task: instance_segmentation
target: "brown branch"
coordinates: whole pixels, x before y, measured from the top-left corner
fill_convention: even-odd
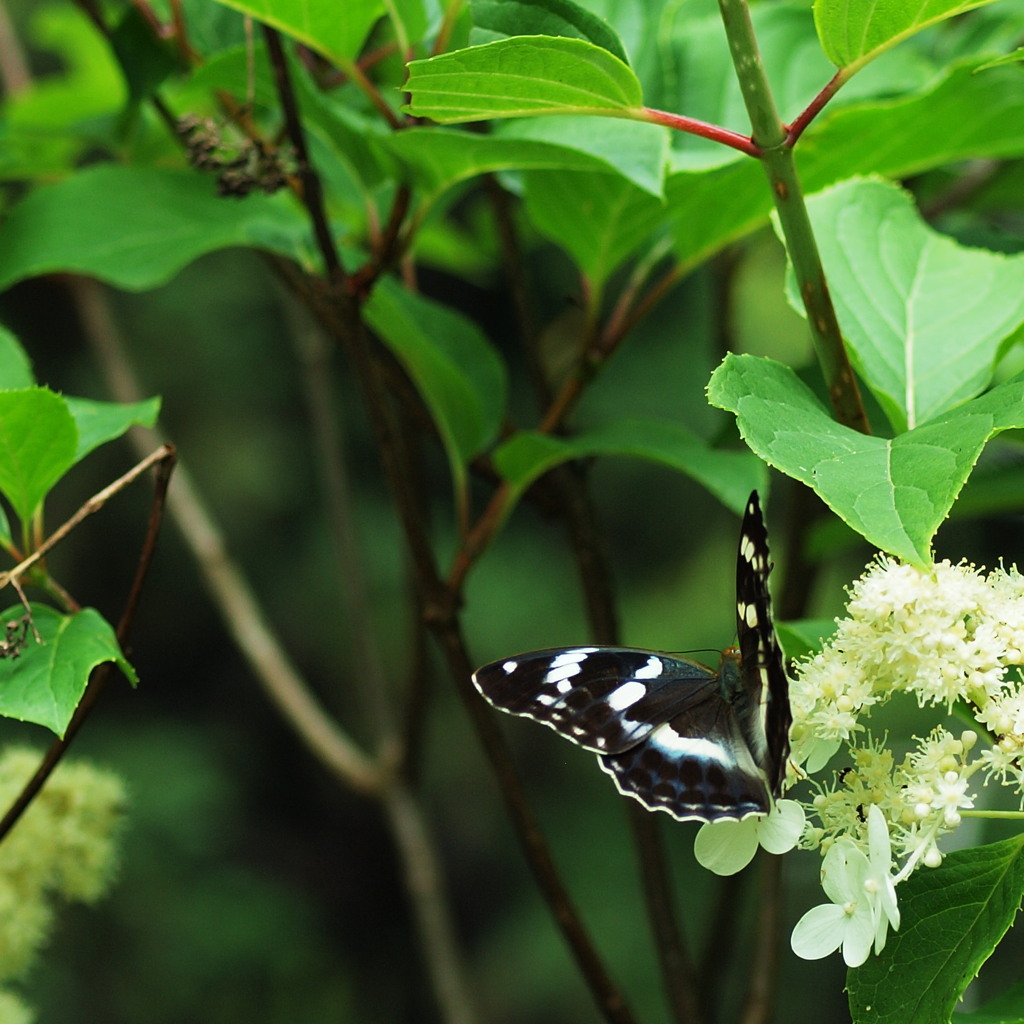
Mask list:
[[[343,279],[344,275],[328,220],[320,180],[311,163],[305,140],[305,135],[280,36],[276,29],[262,25],[277,90],[285,120],[285,129],[295,151],[302,200],[308,211],[316,240],[323,259],[328,280],[337,283]]]

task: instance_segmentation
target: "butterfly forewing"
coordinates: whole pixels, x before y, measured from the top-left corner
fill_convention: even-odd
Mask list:
[[[646,738],[657,726],[718,692],[717,673],[698,663],[646,650],[629,648],[583,647],[543,650],[517,656],[482,667],[473,676],[474,685],[497,708],[541,722],[580,745],[599,753],[615,753],[631,748]]]
[[[756,493],[751,494],[743,521],[737,564],[737,608],[739,648],[725,652],[718,672],[697,663],[656,652],[632,648],[592,647],[560,648],[527,653],[484,666],[472,676],[477,689],[497,708],[541,722],[574,742],[598,754],[602,769],[612,776],[619,790],[652,810],[661,810],[679,819],[740,818],[769,811],[771,800],[779,795],[788,751],[789,706],[787,680],[773,626],[767,580],[770,567],[765,530]]]
[[[788,737],[791,719],[784,659],[774,628],[767,579],[771,566],[766,532],[756,490],[750,496],[743,521],[737,561],[737,629],[740,654],[740,687],[750,704],[745,708],[737,708],[752,753],[766,775],[773,798],[781,791],[789,749]]]

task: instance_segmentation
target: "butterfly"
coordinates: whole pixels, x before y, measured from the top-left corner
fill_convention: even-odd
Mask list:
[[[767,580],[771,567],[764,523],[756,490],[748,500],[741,527],[736,576],[738,646],[724,651],[717,671],[693,661],[639,648],[583,646],[534,651],[485,665],[473,674],[474,685],[489,703],[506,712],[539,721],[573,742],[597,754],[601,768],[612,777],[619,791],[653,811],[663,811],[679,820],[740,819],[767,812],[780,794],[789,751],[790,705],[783,656],[773,625]]]

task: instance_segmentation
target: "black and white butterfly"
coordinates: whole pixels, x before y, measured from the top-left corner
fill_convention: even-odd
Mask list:
[[[543,723],[573,742],[598,754],[600,765],[613,778],[620,792],[639,801],[649,810],[661,810],[680,820],[739,819],[768,812],[781,790],[789,749],[790,706],[783,657],[773,626],[767,578],[771,568],[765,528],[756,491],[748,499],[739,542],[736,579],[738,647],[723,652],[718,672],[692,661],[644,649],[594,646],[548,649],[515,656],[481,667],[472,678],[477,689],[496,708]]]

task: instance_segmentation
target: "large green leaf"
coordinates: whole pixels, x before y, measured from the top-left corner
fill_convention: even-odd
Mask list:
[[[729,355],[713,374],[707,390],[711,404],[734,411],[740,431],[750,448],[766,462],[813,488],[838,516],[875,546],[909,562],[929,564],[931,539],[949,511],[988,439],[1002,430],[1024,426],[1024,374],[1017,377],[921,426],[890,439],[864,435],[837,423],[791,369],[770,359]]]
[[[644,191],[659,197],[662,193],[666,153],[666,130],[652,125],[592,118],[539,118],[536,123],[544,122],[543,130],[536,135],[501,132],[485,135],[445,128],[413,128],[380,140],[382,147],[415,172],[428,201],[460,181],[485,173],[506,170],[542,169],[560,172],[617,173]],[[567,130],[564,142],[547,126],[558,120]],[[517,126],[532,126],[535,121],[520,122]],[[640,133],[615,129],[641,129]]]
[[[890,936],[882,954],[849,972],[847,985],[854,1024],[946,1024],[963,993],[1010,926],[1019,909],[1024,888],[1024,835],[1004,841],[948,854],[938,868],[921,868],[897,889],[902,920],[898,932]]]
[[[816,0],[814,6],[815,18],[822,45],[830,60],[839,67],[851,72],[898,43],[930,25],[983,5],[995,0],[880,0],[868,4],[861,0]]]
[[[626,63],[627,57],[622,42],[608,23],[602,18],[570,0],[470,0],[474,26],[471,35],[472,44],[476,45],[515,35],[534,35],[572,37],[587,40],[609,51]]]
[[[332,60],[344,65],[353,61],[362,47],[373,24],[384,12],[384,0],[346,0],[340,4],[335,0],[217,0],[222,3],[282,31]]]
[[[293,197],[281,192],[273,196],[253,195],[243,199],[217,198],[212,181],[195,173],[103,164],[77,173],[67,180],[38,189],[17,205],[0,228],[0,291],[21,279],[59,271],[70,271],[89,275],[129,290],[142,290],[165,283],[198,256],[230,246],[250,246],[297,258],[302,254],[309,228]]]
[[[423,398],[444,445],[456,485],[457,494],[464,493],[467,463],[494,440],[504,414],[507,384],[503,364],[478,327],[453,309],[410,292],[388,278],[379,283],[364,308],[367,322],[401,362]]]
[[[605,281],[639,245],[649,239],[664,218],[665,208],[662,202],[619,176],[566,172],[557,173],[531,172],[524,175],[526,209],[537,231],[564,247],[587,278],[592,292],[591,301],[599,305]]]
[[[48,389],[34,387],[26,389],[0,392],[0,489],[24,524],[30,520],[51,488],[74,463],[78,440],[77,427],[63,398]]]
[[[49,606],[33,604],[31,608],[32,622],[42,642],[37,642],[31,626],[25,624],[24,641],[18,657],[0,658],[0,715],[41,725],[62,737],[83,694],[92,668],[113,661],[134,686],[137,681],[136,673],[123,654],[112,627],[95,609],[85,608],[72,615],[63,615]],[[15,606],[3,612],[1,623],[19,623],[26,610],[21,606]]]
[[[652,461],[685,474],[698,481],[733,511],[741,514],[752,489],[765,489],[766,477],[763,465],[747,453],[716,450],[681,424],[668,421],[623,419],[572,437],[556,437],[525,431],[517,433],[494,452],[494,464],[511,488],[510,507],[537,478],[554,467],[568,461],[599,456],[624,456]]]
[[[405,90],[412,96],[407,111],[417,117],[428,117],[442,124],[542,114],[602,114],[625,117],[643,107],[640,83],[627,64],[604,49],[580,39],[542,36],[518,36],[409,63]]]
[[[598,168],[616,173],[631,182],[637,187],[659,198],[664,198],[664,182],[669,160],[671,132],[665,127],[643,122],[594,116],[581,116],[569,118],[554,116],[539,116],[532,118],[499,122],[494,127],[495,137],[502,139],[529,140],[553,144],[571,152],[592,157],[598,162]]]
[[[1024,321],[1024,256],[1010,257],[984,250],[966,248],[930,228],[922,219],[910,195],[893,185],[877,180],[845,182],[810,198],[809,208],[834,304],[856,368],[878,398],[897,432],[921,424],[980,392],[991,383],[995,365]],[[790,296],[794,307],[803,310],[791,281]]]

